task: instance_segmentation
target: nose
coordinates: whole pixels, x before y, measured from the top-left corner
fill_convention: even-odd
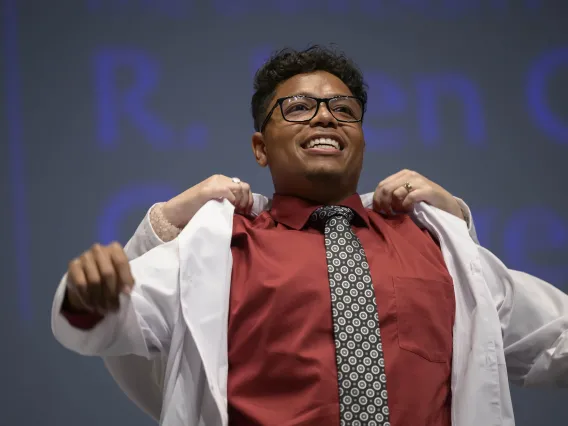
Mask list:
[[[321,102],[318,107],[317,112],[310,122],[310,126],[314,127],[318,126],[325,127],[330,127],[337,128],[338,122],[328,108],[325,102]]]

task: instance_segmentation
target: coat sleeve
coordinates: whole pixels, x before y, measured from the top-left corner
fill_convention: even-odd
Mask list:
[[[108,370],[118,385],[139,408],[155,419],[159,419],[162,405],[163,381],[166,356],[162,352],[168,345],[171,322],[177,314],[174,310],[170,312],[164,312],[165,305],[177,306],[174,301],[174,290],[178,279],[171,274],[178,267],[170,261],[163,265],[158,259],[165,254],[170,260],[175,252],[177,260],[176,240],[164,243],[153,230],[148,213],[125,248],[126,254],[130,260],[136,284],[130,297],[122,295],[121,310],[104,318],[95,328],[87,331],[73,328],[59,312],[65,291],[66,277],[62,279],[56,293],[52,308],[52,328],[55,336],[65,347],[85,355],[101,355]],[[138,271],[143,263],[159,261],[155,272],[169,269],[168,280],[160,278],[159,285],[152,276],[145,282]],[[157,327],[156,332],[152,332],[147,322],[148,318]],[[146,319],[136,311],[136,306],[149,315]],[[156,247],[161,249],[155,253],[149,252]]]
[[[157,421],[160,417],[162,404],[163,385],[166,357],[162,356],[149,359],[136,355],[124,355],[120,356],[109,356],[103,357],[105,366],[121,390],[143,411]],[[150,209],[125,247],[125,251],[129,259],[133,260],[150,250],[164,243],[152,225],[151,218],[151,210],[157,206],[153,205]]]
[[[496,306],[501,324],[505,358],[510,381],[521,386],[546,386],[568,387],[568,295],[552,285],[538,278],[523,272],[507,269],[494,254],[479,246],[482,267]]]
[[[73,327],[61,313],[61,308],[67,284],[67,275],[63,277],[56,292],[52,307],[52,329],[55,337],[63,346],[82,355],[103,356],[137,355],[149,359],[168,352],[172,330],[179,311],[178,291],[179,283],[179,261],[177,239],[158,247],[131,261],[130,265],[134,279],[134,286],[130,295],[120,294],[120,307],[117,312],[107,314],[94,328],[86,330]]]
[[[468,229],[469,234],[472,239],[475,243],[479,245],[479,242],[477,234],[473,217],[470,209],[468,205],[461,198],[455,197],[456,200],[460,206],[466,222]]]

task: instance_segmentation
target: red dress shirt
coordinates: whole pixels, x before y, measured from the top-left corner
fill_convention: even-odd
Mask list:
[[[272,209],[253,220],[240,216],[234,218],[232,249],[233,261],[228,336],[228,388],[229,422],[231,426],[270,425],[312,425],[339,426],[338,390],[330,297],[323,233],[306,225],[310,215],[319,206],[293,197],[274,195]],[[365,249],[376,294],[386,368],[389,403],[392,426],[450,426],[452,335],[455,307],[452,279],[446,269],[440,249],[427,232],[418,228],[408,215],[387,218],[364,208],[358,195],[353,195],[340,204],[355,210],[354,231]]]

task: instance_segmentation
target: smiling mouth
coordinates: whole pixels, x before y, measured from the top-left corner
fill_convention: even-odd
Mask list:
[[[311,140],[302,146],[303,149],[311,149],[313,148],[334,151],[342,151],[343,149],[339,142],[333,139],[329,138],[318,138]]]

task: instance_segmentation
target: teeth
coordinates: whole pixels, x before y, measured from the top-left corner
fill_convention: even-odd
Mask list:
[[[314,147],[331,149],[335,149],[340,150],[340,146],[338,142],[332,139],[328,138],[319,138],[317,139],[312,140],[306,145],[306,149],[312,148]]]

